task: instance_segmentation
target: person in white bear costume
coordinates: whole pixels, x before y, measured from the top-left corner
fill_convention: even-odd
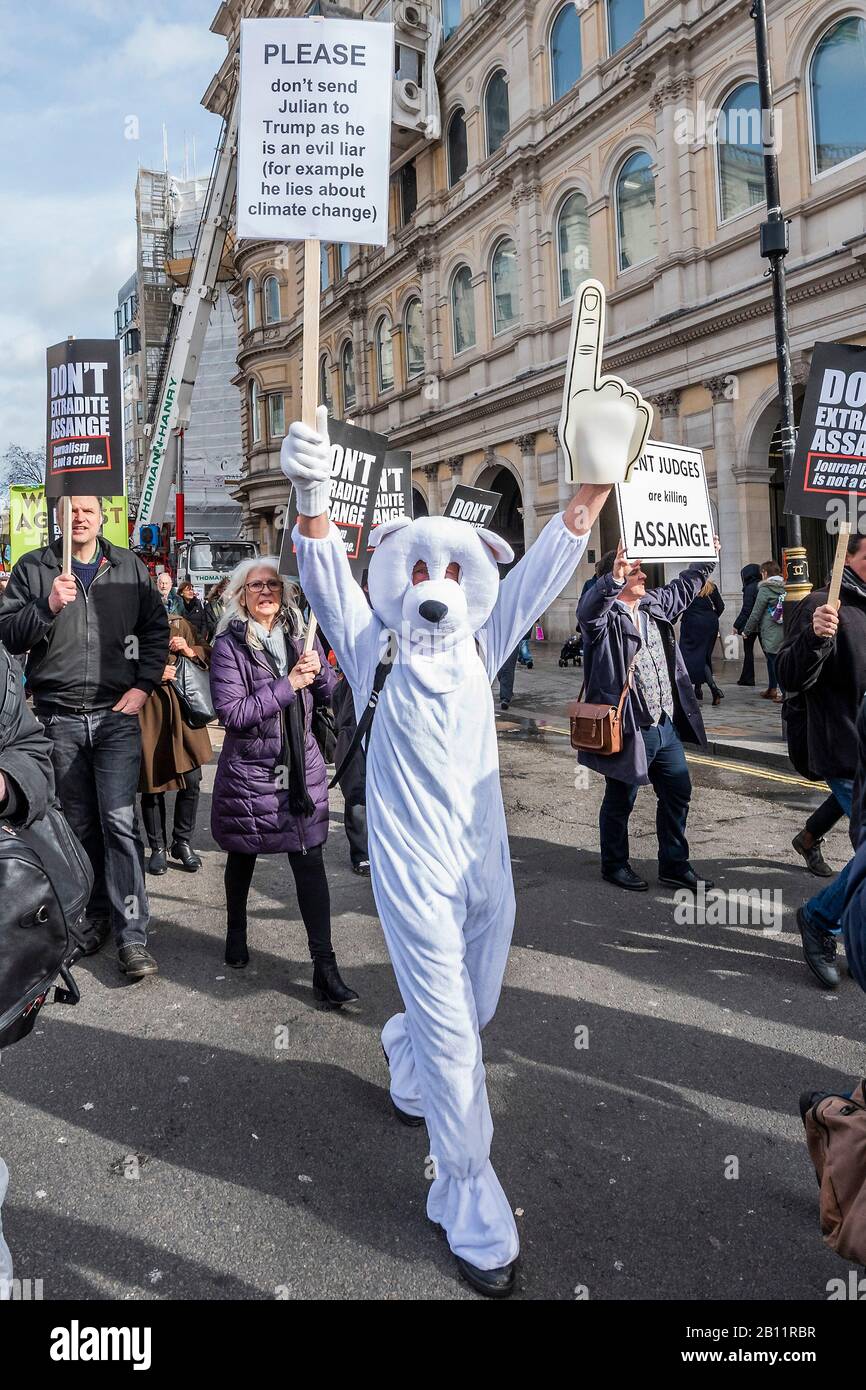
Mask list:
[[[497,1007],[514,923],[515,902],[499,773],[491,681],[520,638],[569,581],[612,482],[623,479],[649,433],[649,412],[644,402],[615,379],[598,377],[605,300],[601,286],[588,281],[575,308],[566,401],[560,428],[565,451],[583,484],[564,513],[552,518],[525,556],[500,584],[497,564],[514,560],[510,546],[490,532],[442,516],[392,520],[374,530],[368,577],[370,604],[352,577],[338,530],[327,521],[330,465],[326,407],[319,407],[316,431],[295,422],[282,446],[281,465],[296,488],[299,518],[294,537],[302,586],[350,684],[359,718],[367,704],[389,633],[396,638],[393,666],[379,698],[367,754],[367,806],[371,880],[377,907],[405,1010],[388,1020],[382,1032],[393,1105],[404,1122],[426,1123],[436,1175],[428,1194],[427,1215],[443,1227],[462,1274],[484,1295],[503,1298],[513,1290],[519,1241],[512,1210],[490,1162],[492,1122],[487,1098],[480,1035]]]

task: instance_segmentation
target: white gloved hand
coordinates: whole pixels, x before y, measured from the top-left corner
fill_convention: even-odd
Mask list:
[[[295,488],[299,516],[318,516],[328,511],[331,482],[331,464],[327,406],[321,405],[317,408],[315,431],[300,421],[293,422],[281,446],[280,463],[282,471]]]
[[[587,280],[581,284],[575,301],[562,412],[559,425],[559,439],[569,464],[573,482],[605,485],[626,482],[631,467],[643,452],[652,422],[652,410],[637,391],[631,390],[620,378],[601,375],[601,359],[604,339],[605,290],[597,280]]]

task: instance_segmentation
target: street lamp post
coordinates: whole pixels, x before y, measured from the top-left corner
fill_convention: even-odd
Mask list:
[[[775,136],[775,119],[766,8],[766,0],[753,0],[750,13],[755,25],[758,79],[761,105],[763,156],[767,209],[767,220],[760,226],[760,252],[768,261],[772,285],[778,382],[781,413],[780,429],[785,492],[790,482],[796,438],[787,308],[785,258],[789,250],[788,225],[781,208]],[[786,522],[788,543],[783,552],[787,587],[786,600],[797,602],[811,590],[806,553],[803,545],[799,515],[787,515]]]

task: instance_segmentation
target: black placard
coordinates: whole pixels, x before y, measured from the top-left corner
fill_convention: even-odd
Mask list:
[[[490,527],[501,499],[501,494],[461,484],[456,484],[443,512],[444,516],[464,520],[478,529]]]
[[[800,422],[790,481],[785,497],[785,512],[827,520],[829,501],[850,495],[866,496],[866,348],[848,345],[819,343],[815,345]]]
[[[401,515],[412,515],[411,484],[411,458],[408,451],[389,451],[387,437],[331,418],[328,426],[331,449],[332,484],[329,514],[340,531],[354,577],[360,583],[369,563],[369,535],[374,526]],[[290,577],[298,576],[297,561],[291,537],[298,515],[294,488],[288,504],[280,551],[280,572]]]
[[[76,495],[121,496],[124,492],[123,430],[120,368],[120,343],[116,340],[71,339],[47,349],[47,402],[45,490],[48,498]]]

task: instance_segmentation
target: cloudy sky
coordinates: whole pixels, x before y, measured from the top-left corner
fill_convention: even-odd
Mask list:
[[[0,455],[12,441],[28,448],[43,446],[45,430],[45,348],[73,333],[78,337],[113,336],[117,291],[135,268],[134,188],[138,167],[163,167],[163,122],[168,129],[170,171],[182,173],[186,137],[192,173],[192,141],[194,136],[198,173],[208,173],[222,123],[200,106],[200,98],[226,52],[225,40],[208,30],[219,0],[0,0],[0,405]]]

